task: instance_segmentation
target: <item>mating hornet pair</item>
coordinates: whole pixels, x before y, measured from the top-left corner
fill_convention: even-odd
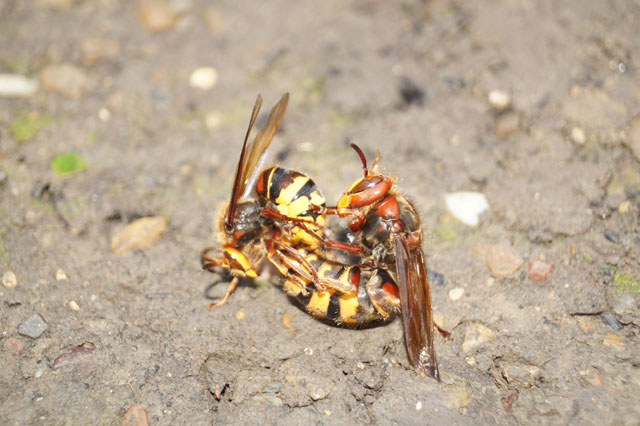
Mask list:
[[[210,247],[201,252],[203,268],[209,270],[219,266],[227,268],[233,276],[222,299],[209,305],[218,306],[225,302],[235,289],[241,277],[257,277],[256,267],[265,256],[284,277],[284,289],[315,316],[348,327],[360,327],[389,321],[401,314],[409,360],[418,373],[439,379],[438,367],[433,344],[434,327],[427,274],[421,246],[422,236],[420,220],[412,204],[395,190],[392,179],[377,171],[378,157],[369,169],[364,155],[357,146],[353,145],[363,164],[364,175],[352,183],[334,207],[327,207],[323,195],[309,177],[301,173],[279,167],[272,167],[258,173],[257,167],[281,122],[288,102],[286,93],[273,108],[265,125],[251,144],[246,144],[262,103],[262,98],[258,95],[244,141],[235,177],[230,201],[222,207],[218,220],[219,238],[222,251],[218,258],[209,257]],[[334,240],[332,231],[325,227],[327,214],[349,219],[346,241]],[[258,199],[249,198],[254,189]]]

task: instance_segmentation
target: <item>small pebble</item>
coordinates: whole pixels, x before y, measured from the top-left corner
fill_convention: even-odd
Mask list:
[[[617,317],[612,313],[610,312],[603,312],[605,313],[601,314],[601,318],[604,323],[610,327],[615,330],[619,330],[623,328],[622,324],[618,321]]]
[[[238,311],[235,316],[236,316],[237,321],[238,320],[240,320],[244,319],[245,315],[244,311]]]
[[[41,336],[43,332],[47,330],[48,327],[44,320],[38,314],[34,314],[25,321],[18,326],[18,334],[35,339]]]
[[[24,97],[28,97],[33,95],[37,92],[39,85],[38,80],[29,78],[16,74],[0,74],[0,97],[7,97],[11,98]]]
[[[613,334],[608,334],[603,340],[602,344],[605,346],[620,347],[624,347],[625,345],[624,341],[618,336]]]
[[[477,192],[458,192],[454,193],[448,193],[443,196],[447,207],[451,214],[466,225],[473,227],[477,226],[479,222],[479,215],[489,208],[489,204],[484,194]]]
[[[423,105],[425,97],[425,93],[423,89],[419,86],[412,80],[406,77],[402,77],[400,80],[400,84],[399,89],[400,96],[404,104],[409,105]]]
[[[529,279],[539,281],[545,280],[548,274],[551,273],[553,269],[553,265],[540,259],[533,259],[528,262],[529,272]]]
[[[586,136],[584,130],[579,127],[573,127],[570,134],[570,138],[573,143],[577,145],[584,145],[586,141]]]
[[[89,78],[83,70],[71,64],[60,64],[58,65],[48,65],[40,72],[40,78],[44,88],[49,91],[56,92],[72,99],[77,99],[89,90]]]
[[[81,52],[83,56],[83,64],[87,66],[92,66],[100,63],[107,62],[117,57],[119,53],[119,46],[115,41],[98,38],[88,38],[83,40],[82,41],[80,47]]]
[[[445,279],[443,274],[437,272],[430,269],[427,271],[428,279],[430,285],[435,285],[440,287],[445,285]]]
[[[115,254],[119,254],[127,250],[134,248],[144,248],[151,247],[160,237],[166,229],[166,222],[163,216],[156,216],[154,217],[146,217],[138,219],[128,225],[114,236],[111,243],[111,249]]]
[[[68,303],[69,308],[74,311],[79,311],[80,309],[80,308],[76,301],[72,300]]]
[[[501,277],[510,275],[518,270],[524,261],[515,254],[511,248],[503,246],[485,244],[483,247],[486,262],[489,269],[495,277],[496,276]],[[474,251],[476,251],[476,247],[479,244],[474,245]]]
[[[448,294],[450,299],[453,301],[456,301],[460,299],[463,295],[465,290],[462,288],[458,287],[458,288],[451,289]]]
[[[52,365],[53,369],[56,370],[61,368],[66,365],[72,364],[79,358],[84,356],[93,354],[95,352],[96,348],[94,344],[90,342],[88,342],[81,345],[77,346],[70,351],[62,354],[57,357],[54,361]]]
[[[320,388],[315,388],[314,390],[308,393],[309,397],[311,397],[312,400],[317,401],[323,399],[328,395],[328,391],[324,389]]]
[[[495,123],[494,130],[496,134],[501,137],[506,137],[519,130],[521,125],[521,118],[519,114],[514,112],[506,113],[498,117]]]
[[[616,244],[620,243],[621,239],[620,240],[620,235],[614,231],[611,230],[607,228],[604,231],[604,235],[606,239]]]
[[[34,378],[37,378],[35,379],[42,377],[42,376],[47,368],[48,368],[46,364],[47,363],[40,363],[40,365],[39,365],[34,373]]]
[[[630,201],[629,200],[625,200],[620,203],[618,207],[618,212],[621,214],[625,214],[629,212],[631,205]]]
[[[55,276],[57,281],[67,280],[68,279],[65,272],[61,269],[58,269],[56,272]]]
[[[178,16],[176,12],[170,7],[167,1],[163,0],[137,0],[137,15],[139,24],[148,31],[157,32],[170,30],[175,26]]]
[[[17,286],[18,284],[17,278],[14,272],[10,271],[7,271],[3,274],[2,279],[2,283],[5,288],[13,288]]]
[[[252,398],[255,401],[261,403],[266,406],[269,407],[281,407],[284,405],[283,401],[279,397],[272,395],[264,394],[260,394],[262,395],[257,395]]]
[[[133,405],[127,412],[124,416],[122,421],[121,426],[149,426],[149,424],[146,411],[142,405]]]
[[[327,409],[328,410],[324,410],[324,414],[328,416],[332,414],[332,413],[331,411]]]
[[[540,371],[539,367],[522,363],[504,365],[502,368],[502,376],[506,379],[509,384],[514,384],[520,387],[528,388],[532,386],[536,379],[540,375]]]
[[[98,114],[99,119],[104,122],[108,121],[110,118],[111,114],[108,108],[103,107],[99,109]]]
[[[480,346],[484,344],[492,341],[496,339],[495,333],[490,329],[482,324],[478,323],[471,323],[467,328],[465,334],[464,340],[461,346],[463,352],[467,353]]]
[[[217,72],[214,68],[208,67],[200,67],[193,71],[190,76],[189,81],[190,86],[196,88],[203,90],[209,90],[215,86],[218,77]]]
[[[602,383],[601,378],[601,377],[597,371],[594,371],[589,379],[588,378],[588,383],[593,386],[601,386]]]
[[[418,411],[422,409],[422,403],[423,402],[419,401],[417,402],[415,407],[416,411]]]
[[[510,94],[506,91],[502,90],[492,90],[488,95],[488,99],[489,103],[495,110],[499,111],[503,111],[507,109],[511,106],[511,98]]]

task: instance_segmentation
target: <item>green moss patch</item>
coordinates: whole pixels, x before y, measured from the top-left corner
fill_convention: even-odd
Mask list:
[[[616,272],[613,283],[616,288],[621,291],[640,292],[640,280],[633,277],[631,275],[619,272]]]
[[[69,152],[62,153],[55,156],[51,163],[51,168],[59,175],[66,175],[86,169],[86,162],[77,154],[73,152],[69,151]]]
[[[50,120],[48,117],[42,116],[36,113],[30,114],[22,114],[11,124],[11,135],[19,144],[33,138],[41,128],[49,124]]]

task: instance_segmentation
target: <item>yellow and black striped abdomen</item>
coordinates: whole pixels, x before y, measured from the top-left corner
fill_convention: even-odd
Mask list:
[[[334,322],[338,325],[350,327],[362,327],[374,323],[387,321],[393,319],[399,311],[399,301],[396,294],[387,294],[386,289],[390,286],[395,286],[395,282],[385,270],[361,271],[359,266],[347,266],[320,258],[312,254],[305,257],[321,278],[337,280],[347,285],[352,284],[356,285],[356,291],[344,292],[328,288],[324,290],[318,289],[314,283],[292,272],[304,286],[304,291],[299,282],[287,278],[284,283],[284,290],[314,316]],[[377,299],[382,296],[386,303],[376,303],[371,296]],[[390,303],[395,307],[389,308]]]
[[[325,226],[325,216],[314,210],[312,206],[326,206],[324,197],[311,178],[301,173],[281,167],[272,167],[261,172],[256,184],[256,189],[261,201],[265,205],[270,204],[274,205],[279,213],[288,217],[311,221],[321,226]],[[298,227],[294,227],[291,232],[291,239],[294,244],[300,242],[312,246],[317,245],[317,239],[313,236]],[[310,223],[309,228],[317,232],[319,228]]]

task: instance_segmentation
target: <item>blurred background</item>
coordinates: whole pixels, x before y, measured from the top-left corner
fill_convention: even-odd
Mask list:
[[[591,423],[635,424],[640,416],[639,302],[640,282],[640,81],[638,71],[640,4],[636,1],[601,2],[404,0],[263,2],[184,0],[0,0],[0,330],[0,422],[8,424],[108,424],[147,416],[153,424],[274,423],[452,424]],[[265,97],[259,126],[284,91],[292,94],[286,117],[269,153],[272,162],[310,174],[332,205],[362,170],[349,142],[357,143],[371,159],[379,149],[381,170],[398,178],[398,187],[414,201],[422,215],[435,318],[453,337],[436,341],[443,383],[418,377],[407,364],[400,323],[361,332],[326,326],[298,309],[266,278],[239,290],[224,308],[207,311],[210,284],[217,278],[200,270],[199,250],[217,244],[212,225],[220,204],[228,198],[238,155],[256,94]],[[143,228],[127,227],[141,218],[149,218]],[[221,400],[211,394],[224,388]]]

